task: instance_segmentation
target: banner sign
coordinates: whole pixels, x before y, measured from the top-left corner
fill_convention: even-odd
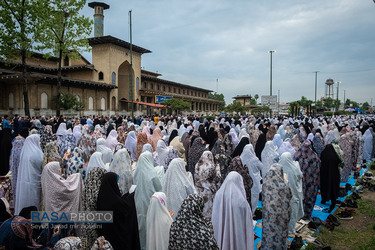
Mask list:
[[[156,94],[155,99],[155,103],[161,103],[166,100],[171,99],[174,97],[162,96],[157,96]]]

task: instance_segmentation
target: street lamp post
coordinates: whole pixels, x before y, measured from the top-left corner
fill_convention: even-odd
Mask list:
[[[339,84],[341,84],[341,81],[336,82],[337,84],[337,91],[336,106],[336,112],[337,112],[339,107],[338,103],[339,97]]]
[[[272,54],[277,52],[275,51],[277,50],[271,50],[266,52],[270,54],[270,96],[272,96]]]

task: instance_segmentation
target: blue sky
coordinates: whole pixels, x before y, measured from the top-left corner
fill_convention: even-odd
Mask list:
[[[278,50],[273,56],[273,94],[277,95],[279,89],[281,102],[295,101],[304,96],[314,101],[315,77],[313,71],[318,71],[318,99],[324,95],[326,79],[331,78],[340,82],[339,98],[343,101],[346,89],[346,97],[359,102],[372,101],[375,106],[375,3],[371,0],[303,0],[263,1],[253,0],[183,0],[147,0],[105,0],[111,6],[104,14],[104,35],[110,35],[129,41],[128,11],[132,9],[133,43],[153,52],[142,56],[142,66],[147,70],[162,73],[161,78],[216,91],[218,78],[218,92],[224,94],[227,104],[232,102],[232,96],[247,94],[269,95],[270,69],[270,57],[267,51]],[[93,10],[87,6],[81,11],[84,15],[93,17]],[[91,60],[90,53],[84,53],[85,57]]]

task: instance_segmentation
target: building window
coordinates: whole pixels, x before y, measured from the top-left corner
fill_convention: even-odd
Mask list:
[[[41,109],[47,109],[48,107],[48,97],[46,93],[44,91],[41,95]]]
[[[150,89],[153,90],[154,86],[153,87],[153,83],[150,84]]]
[[[181,89],[178,89],[178,94],[181,94]]]
[[[67,56],[65,56],[64,61],[64,66],[69,66],[69,57]]]
[[[101,98],[101,110],[105,110],[105,98]]]
[[[189,90],[187,90],[187,95],[189,95]]]
[[[160,85],[158,83],[157,85],[157,89],[159,92],[160,88]]]
[[[175,89],[174,87],[173,92],[176,93],[176,88]]]
[[[143,89],[147,89],[147,83],[145,82],[143,82]]]
[[[168,87],[168,92],[171,92],[171,87]]]
[[[88,104],[89,108],[88,106],[89,110],[93,110],[93,98],[90,96],[88,100],[89,106]]]
[[[163,84],[162,90],[163,88],[163,91],[166,91],[166,88]]]
[[[104,76],[103,72],[99,72],[98,78],[99,80],[103,80],[104,78]]]
[[[183,93],[185,96],[185,89],[183,89]]]
[[[14,108],[14,97],[13,93],[9,93],[9,101],[8,99],[9,108]]]
[[[112,85],[116,85],[116,73],[114,72],[112,72]]]
[[[138,92],[139,88],[139,77],[137,77],[136,80],[136,89]]]

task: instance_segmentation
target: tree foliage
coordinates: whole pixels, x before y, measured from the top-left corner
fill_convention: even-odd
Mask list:
[[[246,108],[245,107],[241,105],[241,103],[234,101],[233,102],[233,103],[226,106],[225,110],[227,113],[238,112],[236,113],[241,113],[246,111]]]
[[[86,0],[56,0],[50,1],[40,0],[36,0],[40,15],[35,25],[37,26],[39,31],[36,37],[38,44],[37,48],[44,51],[47,51],[46,56],[56,55],[59,58],[57,79],[58,83],[57,88],[57,98],[59,99],[61,94],[60,89],[62,80],[61,76],[62,60],[66,56],[74,59],[79,57],[78,51],[89,51],[89,46],[87,38],[91,33],[92,20],[91,19],[80,14],[80,10],[86,5]],[[57,117],[60,113],[60,102],[57,102],[56,113]]]
[[[367,111],[368,110],[370,106],[368,102],[364,102],[361,108],[363,111]]]
[[[324,106],[327,108],[334,108],[335,106],[335,100],[333,98],[329,97],[325,99],[324,102]]]
[[[173,98],[163,101],[162,104],[164,105],[168,108],[174,111],[177,111],[177,113],[184,110],[190,110],[191,108],[191,106],[189,102],[186,102],[181,99],[177,98]]]
[[[28,84],[26,62],[26,58],[31,55],[34,48],[35,36],[39,31],[34,24],[38,17],[39,13],[36,4],[36,0],[0,0],[0,59],[5,60],[15,59],[21,57],[22,70],[23,74],[23,91],[25,115],[30,117],[28,91]]]
[[[225,106],[225,101],[224,96],[223,94],[219,94],[215,92],[214,94],[209,93],[208,96],[208,98],[220,101],[222,102],[218,105],[219,112],[220,111],[224,110]]]
[[[60,101],[60,107],[66,110],[72,109],[79,110],[85,107],[84,103],[80,102],[76,96],[75,95],[68,93],[64,94],[61,94]],[[54,104],[56,105],[58,100],[57,96],[55,96],[53,100]]]
[[[260,107],[258,107],[256,108],[251,110],[251,113],[254,115],[261,115],[265,113],[270,113],[271,111],[271,110],[268,106],[264,105]]]

